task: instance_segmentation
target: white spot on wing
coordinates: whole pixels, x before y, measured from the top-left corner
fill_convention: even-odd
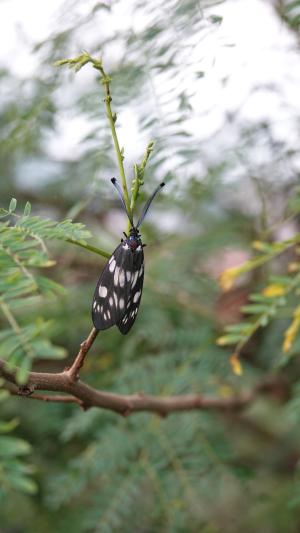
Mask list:
[[[126,271],[126,278],[129,283],[131,279],[131,271],[127,270],[129,271]]]
[[[139,274],[138,274],[140,278],[142,275],[144,270],[144,266],[142,265],[139,271]]]
[[[125,303],[123,298],[120,298],[119,302],[119,306],[121,310],[124,308]]]
[[[127,250],[129,249],[129,247],[127,243],[126,242],[123,246],[124,249]]]
[[[107,288],[105,286],[101,286],[100,284],[99,289],[99,296],[103,298],[105,298],[107,295]]]
[[[93,304],[93,308],[96,309],[97,303],[96,299]]]
[[[124,287],[125,281],[125,273],[123,269],[120,269],[119,280],[120,287]]]
[[[104,315],[104,319],[106,322],[107,318],[106,313],[104,313],[103,317]]]
[[[113,263],[112,262],[113,260],[114,262],[115,258],[113,254],[109,260],[109,264]]]
[[[114,292],[113,294],[115,302],[115,306],[118,307],[118,303],[117,294]]]
[[[97,311],[100,312],[100,305],[97,305]]]
[[[142,249],[141,245],[139,245],[136,249],[137,252],[140,252]]]
[[[133,302],[136,303],[138,300],[140,296],[141,292],[142,291],[137,291],[134,296],[133,298]]]
[[[116,262],[115,259],[113,259],[109,266],[109,271],[112,273],[114,270],[116,266]]]
[[[109,299],[109,304],[112,308],[113,304],[113,299],[111,296]]]
[[[114,285],[117,286],[118,284],[119,276],[119,272],[120,268],[117,266],[116,266],[114,274]]]
[[[107,310],[107,316],[109,320],[111,317],[111,315],[110,310]]]
[[[132,288],[134,288],[136,284],[138,277],[139,271],[136,271],[134,274],[132,282]]]

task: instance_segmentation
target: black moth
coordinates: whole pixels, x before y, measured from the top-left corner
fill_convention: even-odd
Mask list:
[[[137,224],[135,225],[131,216],[126,207],[121,188],[114,177],[111,181],[117,190],[131,225],[129,237],[125,234],[126,238],[121,240],[121,242],[115,250],[106,264],[97,284],[94,295],[92,309],[92,318],[94,326],[97,330],[104,330],[116,324],[122,334],[127,334],[135,321],[140,304],[143,286],[144,272],[144,257],[142,240],[139,232],[139,228],[144,219],[152,201],[158,192],[165,184],[161,183],[154,191],[146,203]]]

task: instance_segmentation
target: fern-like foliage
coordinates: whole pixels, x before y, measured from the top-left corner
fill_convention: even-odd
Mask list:
[[[44,309],[52,299],[64,295],[64,288],[43,272],[56,264],[49,252],[45,242],[56,240],[78,244],[84,247],[90,234],[81,224],[66,220],[59,222],[30,215],[30,203],[26,204],[23,213],[16,213],[17,201],[12,199],[8,209],[0,208],[0,302],[1,320],[0,343],[0,358],[6,362],[7,368],[18,367],[17,379],[22,385],[26,380],[27,374],[36,359],[59,359],[66,356],[66,349],[51,342],[52,322],[44,319],[41,311],[38,316],[30,312],[34,309]],[[31,447],[25,440],[8,435],[17,425],[17,421],[0,422],[0,497],[13,489],[33,494],[38,487],[31,477],[34,469],[24,463],[22,457],[30,453]]]
[[[280,14],[291,27],[299,33],[300,27],[300,4],[299,0],[294,0],[292,1],[288,0],[278,3],[278,10]]]
[[[28,494],[34,494],[37,490],[37,484],[32,478],[35,469],[30,464],[26,464],[24,459],[31,451],[31,446],[25,440],[9,435],[18,426],[18,420],[14,419],[7,422],[0,421],[0,502],[3,502],[4,497],[12,493],[12,491],[22,491]],[[1,390],[0,400],[1,404],[7,394]]]
[[[7,326],[2,328],[0,335],[0,357],[6,361],[8,367],[19,366],[18,380],[24,383],[28,371],[35,358],[60,358],[65,356],[65,350],[52,344],[49,339],[51,328],[51,322],[44,320],[41,315],[34,323],[29,323],[23,310],[37,306],[45,306],[48,299],[63,294],[63,288],[49,277],[45,276],[41,271],[53,266],[55,262],[50,256],[45,241],[56,240],[70,242],[85,246],[90,234],[83,225],[69,220],[58,222],[30,215],[30,203],[26,204],[23,214],[16,214],[17,201],[13,198],[8,209],[1,209],[0,236],[0,308],[2,312],[2,317]]]
[[[272,242],[255,241],[253,245],[258,254],[241,265],[225,270],[221,276],[221,285],[225,291],[230,289],[238,277],[272,261],[276,257],[290,248],[294,249],[296,259],[288,264],[287,271],[284,275],[277,275],[271,274],[259,293],[255,292],[249,295],[249,303],[240,309],[245,316],[244,322],[226,326],[225,333],[217,341],[220,346],[235,345],[234,353],[231,360],[235,371],[240,374],[241,370],[236,363],[238,357],[248,341],[261,327],[266,327],[274,319],[283,316],[290,319],[289,327],[285,330],[282,345],[282,350],[286,357],[277,363],[283,364],[288,362],[288,356],[295,354],[293,346],[296,342],[296,353],[298,348],[297,340],[300,330],[299,307],[297,303],[297,297],[300,287],[300,263],[297,257],[299,253],[298,245],[300,236],[297,232],[294,237],[287,240]],[[293,214],[296,210],[298,195],[296,193],[293,202]]]

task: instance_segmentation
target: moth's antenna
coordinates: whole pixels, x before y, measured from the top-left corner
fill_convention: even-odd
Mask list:
[[[163,181],[154,191],[150,197],[147,201],[144,207],[141,215],[137,223],[136,228],[139,228],[145,217],[153,200],[156,195],[160,190],[162,188],[166,185],[165,184]]]
[[[118,182],[117,182],[116,178],[112,178],[111,181],[118,193],[121,200],[123,206],[130,222],[133,229],[135,227],[133,221],[132,217],[127,208],[124,198],[122,190]]]

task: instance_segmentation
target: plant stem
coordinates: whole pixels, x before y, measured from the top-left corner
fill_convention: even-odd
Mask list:
[[[1,300],[0,305],[2,311],[8,322],[18,338],[20,339],[20,342],[24,350],[28,357],[32,359],[34,358],[34,353],[30,345],[24,336],[23,332],[16,320],[9,307],[5,301]]]
[[[103,67],[102,61],[91,56],[88,52],[84,51],[81,55],[73,58],[59,60],[54,64],[57,66],[62,66],[66,65],[77,72],[88,63],[91,63],[93,67],[100,72],[102,84],[103,84],[105,92],[104,103],[105,101],[106,112],[111,131],[119,168],[125,204],[128,211],[132,216],[138,195],[140,186],[143,184],[143,179],[146,165],[150,155],[153,150],[154,142],[150,141],[147,147],[142,161],[140,165],[135,164],[131,200],[129,195],[124,167],[123,163],[124,157],[123,151],[120,147],[115,125],[117,118],[116,113],[113,113],[111,106],[112,98],[110,90],[110,85],[111,79],[107,74]]]
[[[234,355],[239,358],[241,351],[250,339],[256,332],[260,327],[263,327],[265,321],[269,320],[270,316],[270,310],[269,310],[259,315],[257,319],[253,323],[251,328],[245,338],[242,339],[237,345],[234,351]],[[291,283],[287,287],[284,293],[284,297],[293,291],[299,284],[300,280],[300,273],[291,279]],[[278,304],[276,308],[276,299],[274,302],[274,308],[277,312]],[[271,316],[274,314],[273,312]]]
[[[81,247],[89,251],[97,254],[103,257],[108,258],[112,255],[108,253],[101,249],[85,243],[83,243],[74,239],[67,239],[67,242],[69,242],[76,245]]]
[[[102,83],[105,89],[105,98],[104,98],[107,116],[112,134],[115,150],[118,162],[125,202],[127,209],[131,214],[130,200],[127,185],[125,171],[123,163],[124,157],[123,152],[120,147],[115,125],[118,116],[114,113],[113,114],[111,106],[112,98],[110,91],[110,83],[111,79],[109,77],[106,73],[103,67],[101,62],[91,58],[92,63],[95,69],[101,73],[102,79]]]

